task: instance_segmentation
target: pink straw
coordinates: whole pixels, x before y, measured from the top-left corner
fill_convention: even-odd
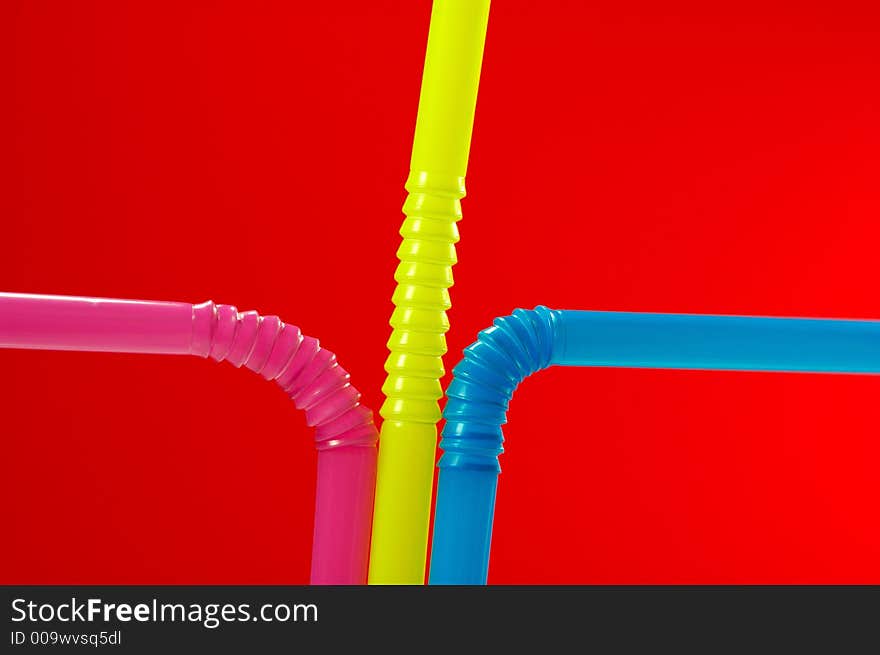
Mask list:
[[[24,294],[0,293],[0,348],[164,354],[190,354],[247,367],[268,380],[274,380],[306,415],[307,425],[314,427],[318,459],[315,524],[311,573],[311,584],[362,584],[366,582],[371,520],[376,473],[377,435],[371,411],[359,403],[360,393],[349,383],[349,374],[337,364],[335,355],[320,346],[318,341],[274,316],[263,317],[252,311],[240,313],[231,305],[216,305],[210,301],[197,305],[185,303]]]

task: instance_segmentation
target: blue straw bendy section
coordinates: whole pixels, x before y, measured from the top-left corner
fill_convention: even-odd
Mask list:
[[[533,373],[553,365],[677,369],[880,374],[880,320],[789,318],[556,310],[539,307],[533,310],[515,310],[512,315],[496,319],[464,353],[464,358],[454,369],[454,377],[448,389],[443,428],[429,583],[434,584],[486,584],[497,481],[508,403],[520,381]]]

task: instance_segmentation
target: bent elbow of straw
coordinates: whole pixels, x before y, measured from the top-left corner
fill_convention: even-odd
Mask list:
[[[337,362],[334,354],[321,347],[318,341],[275,316],[260,316],[256,311],[240,312],[233,306],[208,302],[199,304],[20,294],[0,294],[0,347],[163,354],[191,354],[246,367],[278,385],[306,415],[307,425],[314,427],[318,459],[315,523],[311,578],[313,584],[360,584],[366,582],[370,528],[376,471],[377,432],[371,411],[359,403],[360,393],[349,383],[349,375]]]
[[[880,373],[880,321],[870,320],[788,318],[548,310],[540,306],[533,311],[517,310],[510,316],[499,318],[465,351],[463,360],[455,367],[443,416],[446,421],[442,434],[440,467],[429,580],[432,584],[486,584],[496,489],[506,412],[513,393],[522,379],[550,365],[680,369],[836,373]]]
[[[493,326],[481,332],[476,342],[464,350],[464,358],[453,370],[454,377],[447,390],[447,401],[443,414],[445,420],[440,447],[443,453],[437,465],[440,469],[436,502],[429,583],[434,584],[486,584],[497,479],[499,471],[498,456],[502,453],[503,436],[501,426],[505,423],[508,404],[519,383],[528,376],[550,365],[557,330],[558,312],[542,307],[532,310],[516,310],[512,315],[495,319]]]

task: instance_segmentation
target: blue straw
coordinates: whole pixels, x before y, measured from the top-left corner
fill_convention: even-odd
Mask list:
[[[465,350],[463,360],[454,368],[454,378],[447,391],[439,477],[429,583],[434,584],[486,584],[497,481],[507,407],[514,390],[526,376],[553,365],[677,369],[880,374],[880,321],[833,319],[787,318],[551,310],[540,306],[533,311],[516,310],[512,315],[496,319],[492,327],[481,332],[477,341]]]

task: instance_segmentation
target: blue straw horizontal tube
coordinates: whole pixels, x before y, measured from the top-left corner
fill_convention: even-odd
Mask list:
[[[552,355],[552,364],[567,366],[606,366],[640,368],[727,370],[835,373],[880,373],[880,321],[833,319],[787,318],[578,311],[560,311],[558,332]]]
[[[519,382],[536,371],[554,365],[647,368],[831,373],[880,373],[880,321],[666,314],[553,310],[538,306],[534,311],[516,310],[513,315],[496,319],[492,327],[481,332],[477,341],[466,349],[463,360],[454,368],[454,377],[447,391],[439,477],[429,583],[434,584],[486,584],[499,463],[508,403]]]

